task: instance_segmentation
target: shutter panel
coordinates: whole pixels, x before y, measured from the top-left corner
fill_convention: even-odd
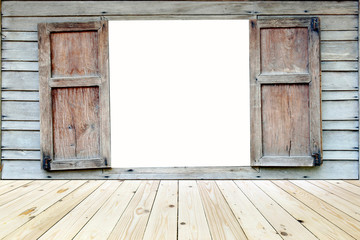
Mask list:
[[[41,154],[43,170],[51,170],[82,169],[97,168],[106,168],[110,166],[110,127],[108,61],[108,24],[106,20],[97,22],[77,23],[44,23],[38,25],[39,43],[40,104],[41,144]]]
[[[320,104],[321,100],[320,79],[319,19],[315,18],[301,19],[293,19],[250,20],[250,73],[251,117],[251,160],[252,166],[312,166],[321,164],[321,113]]]

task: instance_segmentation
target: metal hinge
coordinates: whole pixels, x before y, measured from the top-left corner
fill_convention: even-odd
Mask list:
[[[47,171],[51,170],[51,163],[52,159],[50,157],[46,156],[45,158],[44,156],[43,163],[43,169]]]
[[[321,164],[321,155],[319,151],[318,153],[314,153],[313,152],[312,157],[314,157],[314,166],[320,166]]]
[[[316,17],[312,18],[311,19],[311,29],[314,31],[319,32],[319,19]]]

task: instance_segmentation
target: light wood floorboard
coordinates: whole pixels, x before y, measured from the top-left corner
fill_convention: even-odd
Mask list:
[[[266,180],[253,181],[211,180],[204,181],[184,180],[123,180],[69,180],[42,180],[40,181],[0,181],[0,239],[12,240],[17,239],[78,239],[115,239],[186,240],[190,239],[213,240],[244,239],[255,240],[306,239],[343,240],[360,239],[360,182],[335,180],[320,181],[293,180],[270,181]]]

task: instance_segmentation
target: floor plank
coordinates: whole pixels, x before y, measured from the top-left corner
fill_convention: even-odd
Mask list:
[[[360,199],[359,195],[356,194],[337,186],[328,182],[324,181],[309,181],[310,183],[315,185],[329,192],[346,200],[350,202],[359,206],[360,206]]]
[[[293,184],[288,181],[273,181],[273,183],[280,187],[287,192],[327,219],[335,224],[344,231],[351,235],[356,239],[360,239],[360,222],[356,220],[337,208],[336,208],[325,201],[320,199],[308,192],[298,186]]]
[[[186,180],[182,181],[179,181],[179,209],[178,232],[178,240],[212,240],[210,233],[209,227],[206,218],[198,188],[196,181],[190,180]]]
[[[233,181],[216,181],[221,191],[243,229],[248,239],[265,240],[263,239],[270,240],[274,239],[275,240],[282,239],[276,231],[263,216],[250,201],[245,195],[236,185]],[[251,219],[251,221],[248,220]]]
[[[16,180],[0,180],[0,187],[11,183],[16,182]]]
[[[5,236],[32,219],[38,215],[43,211],[52,205],[75,189],[82,185],[86,181],[80,181],[72,182],[68,181],[68,182],[50,190],[44,195],[40,198],[36,199],[37,200],[31,202],[27,205],[13,212],[5,218],[0,220],[1,226],[0,235],[1,237]]]
[[[142,239],[145,231],[146,226],[150,213],[157,190],[160,181],[145,181],[141,183],[139,188],[130,202],[128,206],[111,233],[108,240],[123,239]]]
[[[339,180],[328,180],[327,182],[331,183],[339,187],[343,188],[343,189],[351,192],[360,196],[360,186],[357,186],[347,182]]]
[[[136,192],[141,182],[142,181],[126,181],[120,185],[120,186],[115,192],[101,208],[81,230],[78,234],[74,239],[76,240],[89,239],[107,239],[121,216]]]
[[[4,185],[0,185],[0,195],[2,195],[9,192],[14,190],[15,189],[19,188],[18,187],[26,185],[27,187],[27,184],[31,183],[33,181],[23,180],[17,180],[19,181],[9,182],[9,183]]]
[[[263,215],[276,230],[280,234],[283,239],[291,239],[298,240],[300,235],[302,240],[313,240],[318,239],[310,232],[301,224],[296,220],[288,213],[278,204],[267,195],[259,188],[252,182],[248,181],[234,181],[238,186]]]
[[[48,239],[53,239],[62,240],[72,239],[91,218],[96,212],[119,186],[120,186],[121,182],[119,181],[111,182],[113,181],[107,181],[98,188],[93,192],[84,200],[51,228],[41,237],[39,239],[45,240]],[[63,230],[66,229],[66,231]]]
[[[105,182],[103,181],[87,181],[82,187],[77,189],[69,194],[65,197],[44,211],[36,217],[25,224],[4,238],[4,240],[12,240],[16,239],[29,240],[37,239],[43,234],[51,227],[88,196],[102,184]]]
[[[19,239],[23,240],[72,239],[78,240],[89,239],[177,240],[208,240],[237,239],[264,240],[297,239],[306,240],[310,239],[343,240],[360,239],[360,214],[359,197],[360,181],[324,180],[299,180],[276,180],[272,181],[264,180],[253,181],[225,180],[204,181],[186,180],[127,180],[123,181],[113,180],[37,180],[33,181],[9,181],[0,185],[3,192],[0,196],[0,239],[10,240]]]
[[[7,193],[0,196],[0,206],[1,206],[19,198],[24,195],[34,190],[35,189],[40,187],[44,185],[49,182],[42,180],[44,181],[37,181],[29,183],[19,187],[16,191],[12,191],[8,192]]]
[[[177,236],[177,214],[178,204],[177,200],[178,186],[178,181],[161,181],[158,190],[156,198],[154,202],[146,229],[143,239],[146,240],[162,239],[171,240],[176,240]]]
[[[344,212],[350,216],[360,221],[360,211],[359,206],[358,206],[323,189],[307,181],[303,180],[292,180],[291,182],[305,190],[310,193],[335,207]]]
[[[347,180],[345,181],[349,183],[360,187],[360,180]]]
[[[290,195],[286,192],[272,183],[268,181],[255,181],[254,183],[259,187],[269,196],[275,201],[284,209],[289,213],[316,236],[320,239],[327,240],[341,240],[353,240],[353,237],[352,237],[316,212],[311,209],[295,198]]]
[[[204,208],[207,219],[209,226],[211,235],[213,239],[239,239],[239,240],[247,238],[226,201],[222,195],[215,182],[216,181],[197,181]]]

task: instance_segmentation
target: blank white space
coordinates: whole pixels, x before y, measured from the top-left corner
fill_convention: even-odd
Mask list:
[[[249,61],[248,20],[162,20],[160,21],[111,21],[109,26],[110,38],[111,126],[112,167],[163,167],[186,166],[249,166],[250,160]]]

